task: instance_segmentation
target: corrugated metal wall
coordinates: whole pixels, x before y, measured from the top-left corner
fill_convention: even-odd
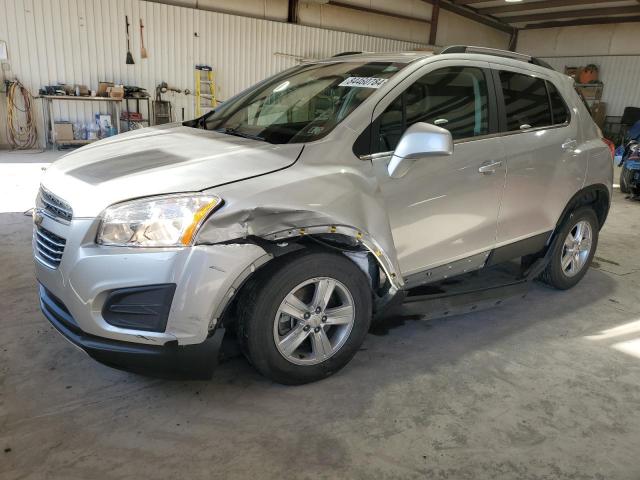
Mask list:
[[[640,76],[640,56],[605,56],[553,57],[543,58],[559,72],[564,72],[565,66],[584,66],[588,64],[596,64],[599,68],[599,78],[604,84],[602,100],[607,103],[607,115],[614,116],[621,116],[626,106],[640,107],[640,88],[638,80]]]
[[[194,89],[193,67],[200,63],[212,65],[216,72],[218,98],[223,100],[261,79],[297,63],[294,57],[276,54],[282,53],[300,57],[321,58],[343,51],[361,50],[378,51],[398,51],[416,48],[418,44],[192,9],[136,0],[0,0],[0,40],[7,41],[11,71],[8,76],[16,75],[35,95],[42,85],[59,83],[83,84],[94,90],[100,80],[143,86],[153,95],[155,87],[161,80],[179,88]],[[57,119],[72,120],[90,120],[94,107],[79,102],[59,107],[55,113]],[[194,116],[194,97],[180,94],[169,94],[180,119],[183,107],[185,118]],[[136,65],[126,65],[125,15],[129,16],[132,40],[131,47]],[[144,23],[145,43],[150,58],[140,59],[140,39],[138,22],[141,17]],[[0,103],[0,144],[5,142],[6,104]],[[42,138],[41,101],[37,99],[35,103],[39,118],[39,133]]]

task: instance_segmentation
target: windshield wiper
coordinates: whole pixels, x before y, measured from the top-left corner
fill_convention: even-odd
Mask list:
[[[264,138],[257,135],[254,135],[238,131],[237,128],[232,128],[227,127],[223,128],[214,130],[217,132],[223,133],[240,137],[245,138],[261,141],[266,141]]]

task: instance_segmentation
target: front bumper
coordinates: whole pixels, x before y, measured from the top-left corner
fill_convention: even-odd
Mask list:
[[[177,352],[188,360],[191,354],[183,355],[188,345],[193,353],[192,361],[199,361],[200,349],[210,353],[210,345],[224,309],[242,283],[253,271],[271,258],[262,248],[252,244],[222,245],[202,245],[190,247],[149,249],[99,246],[94,241],[98,222],[94,219],[74,219],[67,225],[45,216],[40,226],[64,240],[65,245],[60,263],[54,268],[39,259],[34,240],[36,276],[41,286],[41,302],[46,317],[65,337],[97,359],[109,364],[163,363],[171,365]],[[110,317],[109,302],[114,291],[160,285],[176,285],[166,320],[160,328],[142,329],[131,328],[125,319],[119,322]],[[52,308],[57,304],[65,308]],[[126,356],[126,362],[119,361]]]
[[[139,344],[107,339],[87,334],[78,327],[77,323],[61,301],[40,284],[39,289],[41,310],[50,323],[70,342],[80,348],[97,361],[112,367],[145,374],[153,374],[165,377],[178,376],[182,378],[206,379],[210,378],[217,363],[219,350],[224,336],[224,328],[217,328],[214,334],[201,343],[187,346],[179,346],[176,340],[161,346],[157,345]]]

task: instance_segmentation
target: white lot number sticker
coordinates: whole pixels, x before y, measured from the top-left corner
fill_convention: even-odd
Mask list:
[[[375,89],[379,88],[387,82],[387,79],[378,78],[372,77],[348,77],[342,82],[338,86],[354,87],[367,88],[371,88]]]

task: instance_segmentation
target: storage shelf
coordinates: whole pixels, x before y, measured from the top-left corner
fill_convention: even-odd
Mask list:
[[[100,139],[82,140],[78,140],[56,140],[56,143],[60,145],[82,145],[92,143],[99,140]]]
[[[120,102],[123,100],[119,98],[102,97],[80,96],[74,96],[52,95],[43,95],[39,98],[54,100],[79,101],[83,101],[106,102]]]

